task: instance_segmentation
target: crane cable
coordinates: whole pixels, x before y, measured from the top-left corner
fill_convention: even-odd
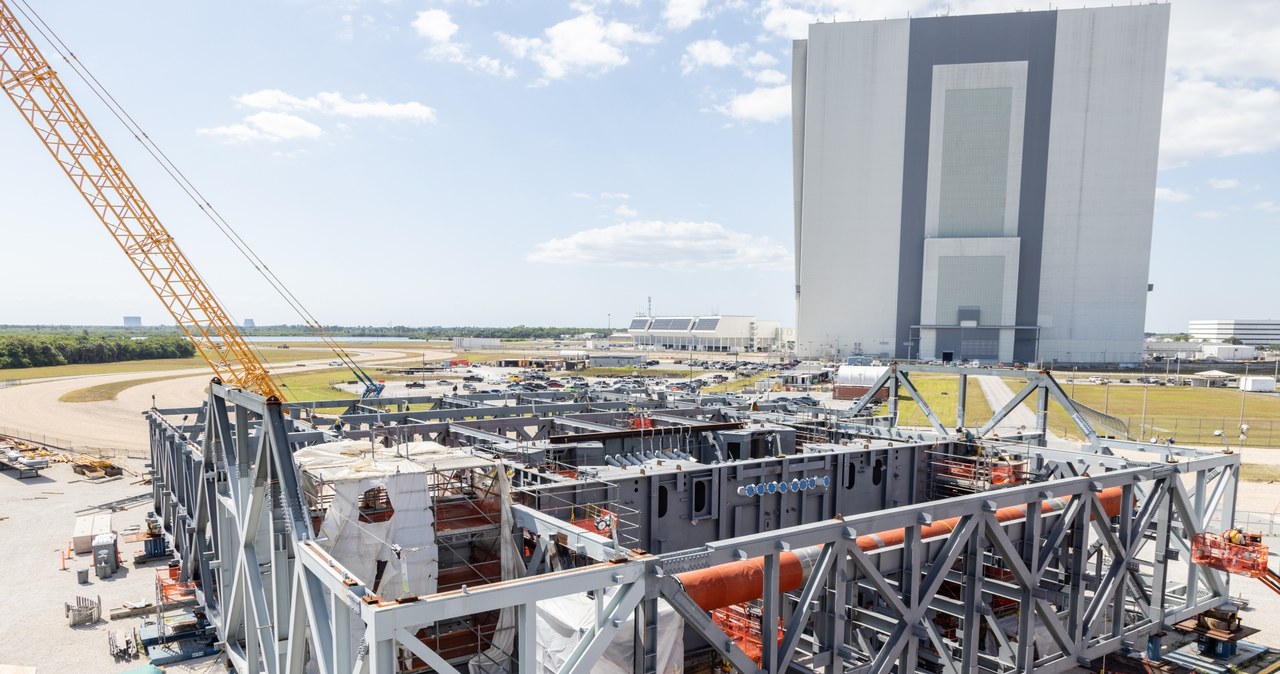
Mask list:
[[[30,5],[27,0],[17,0],[17,9],[94,94],[133,136],[197,207],[219,230],[223,235],[320,339],[322,343],[329,347],[347,367],[354,371],[359,369],[351,355],[336,342],[311,313],[202,193],[155,142],[59,36]],[[265,362],[258,347],[251,342],[247,342],[252,350]],[[225,305],[213,290],[208,289],[225,309]]]

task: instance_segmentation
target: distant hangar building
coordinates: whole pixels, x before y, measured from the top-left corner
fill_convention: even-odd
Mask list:
[[[627,329],[637,347],[680,351],[741,352],[783,350],[789,349],[789,332],[777,321],[761,321],[754,316],[736,315],[665,317],[640,316],[633,318]]]
[[[1142,353],[1169,11],[1168,4],[1001,14],[816,24],[794,46],[793,107],[797,322],[797,349],[802,356],[868,355],[1004,361],[1137,361]]]
[[[1189,322],[1188,334],[1194,339],[1220,342],[1234,338],[1247,345],[1261,345],[1280,344],[1280,320],[1194,320]]]

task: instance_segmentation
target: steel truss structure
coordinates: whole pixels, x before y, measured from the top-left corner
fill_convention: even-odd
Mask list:
[[[482,612],[505,612],[514,626],[514,642],[498,661],[501,669],[528,674],[544,671],[536,653],[537,602],[589,592],[595,599],[595,616],[559,673],[589,673],[621,630],[632,630],[634,674],[655,674],[659,602],[672,606],[686,624],[686,652],[702,649],[741,672],[1061,672],[1112,652],[1139,648],[1180,620],[1221,604],[1228,598],[1228,576],[1190,563],[1190,542],[1194,534],[1233,524],[1240,456],[1100,439],[1078,418],[1090,440],[1081,452],[1047,446],[1042,429],[1027,440],[988,442],[983,449],[1022,463],[1032,478],[1019,485],[853,515],[711,543],[699,549],[656,555],[625,549],[617,542],[531,508],[512,506],[511,527],[525,542],[524,577],[427,596],[384,597],[325,552],[314,533],[292,452],[329,438],[274,401],[214,381],[205,407],[149,412],[156,506],[173,538],[184,576],[200,580],[199,598],[237,672],[350,674],[429,670],[456,674],[458,663],[445,660],[422,636],[422,627]],[[697,574],[720,570],[743,577],[763,635],[757,661],[713,619]],[[1018,401],[1038,391],[1042,421],[1048,398],[1070,402],[1047,373],[995,372],[1029,380]],[[918,402],[907,368],[894,368],[882,385],[894,379]],[[939,442],[947,430],[925,405]],[[475,436],[475,429],[459,424],[453,439]],[[492,429],[502,425],[502,413],[488,410]],[[554,554],[573,558],[568,566],[549,563]],[[531,414],[524,405],[508,409],[512,416]],[[443,412],[430,423],[450,424]],[[992,428],[1010,405],[982,428]]]

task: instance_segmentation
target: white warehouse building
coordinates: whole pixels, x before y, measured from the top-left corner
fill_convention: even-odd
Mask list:
[[[798,351],[803,356],[866,354],[875,356],[950,360],[1120,362],[1142,358],[1158,150],[1170,8],[1168,4],[1134,6],[814,24],[794,46],[792,94]]]
[[[641,316],[632,319],[628,331],[637,347],[682,351],[742,352],[784,350],[789,347],[787,340],[788,332],[779,321],[762,321],[753,316],[735,315],[657,317]]]
[[[1223,341],[1234,338],[1247,345],[1261,345],[1280,344],[1280,320],[1194,320],[1189,322],[1188,334],[1194,339],[1213,341]]]

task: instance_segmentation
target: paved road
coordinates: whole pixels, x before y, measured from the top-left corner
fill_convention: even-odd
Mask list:
[[[993,411],[998,411],[1012,399],[1015,394],[1001,378],[991,375],[977,375],[972,377],[978,383],[983,394]],[[1033,431],[1036,427],[1036,414],[1023,405],[1019,405],[996,426],[996,432],[1001,433],[1016,433],[1020,426]]]
[[[121,449],[135,452],[148,450],[147,426],[142,413],[152,405],[152,395],[158,407],[180,407],[198,405],[205,399],[205,390],[212,375],[205,367],[183,370],[146,371],[118,374],[65,377],[0,389],[0,431],[40,439],[50,443],[79,448]],[[115,400],[85,403],[64,403],[58,399],[69,392],[100,384],[148,379],[157,377],[176,377],[123,389]],[[359,362],[368,365],[421,356],[430,359],[451,357],[450,352],[361,349],[352,353]],[[273,364],[271,368],[277,372],[300,364],[326,366],[328,361],[322,359]]]

